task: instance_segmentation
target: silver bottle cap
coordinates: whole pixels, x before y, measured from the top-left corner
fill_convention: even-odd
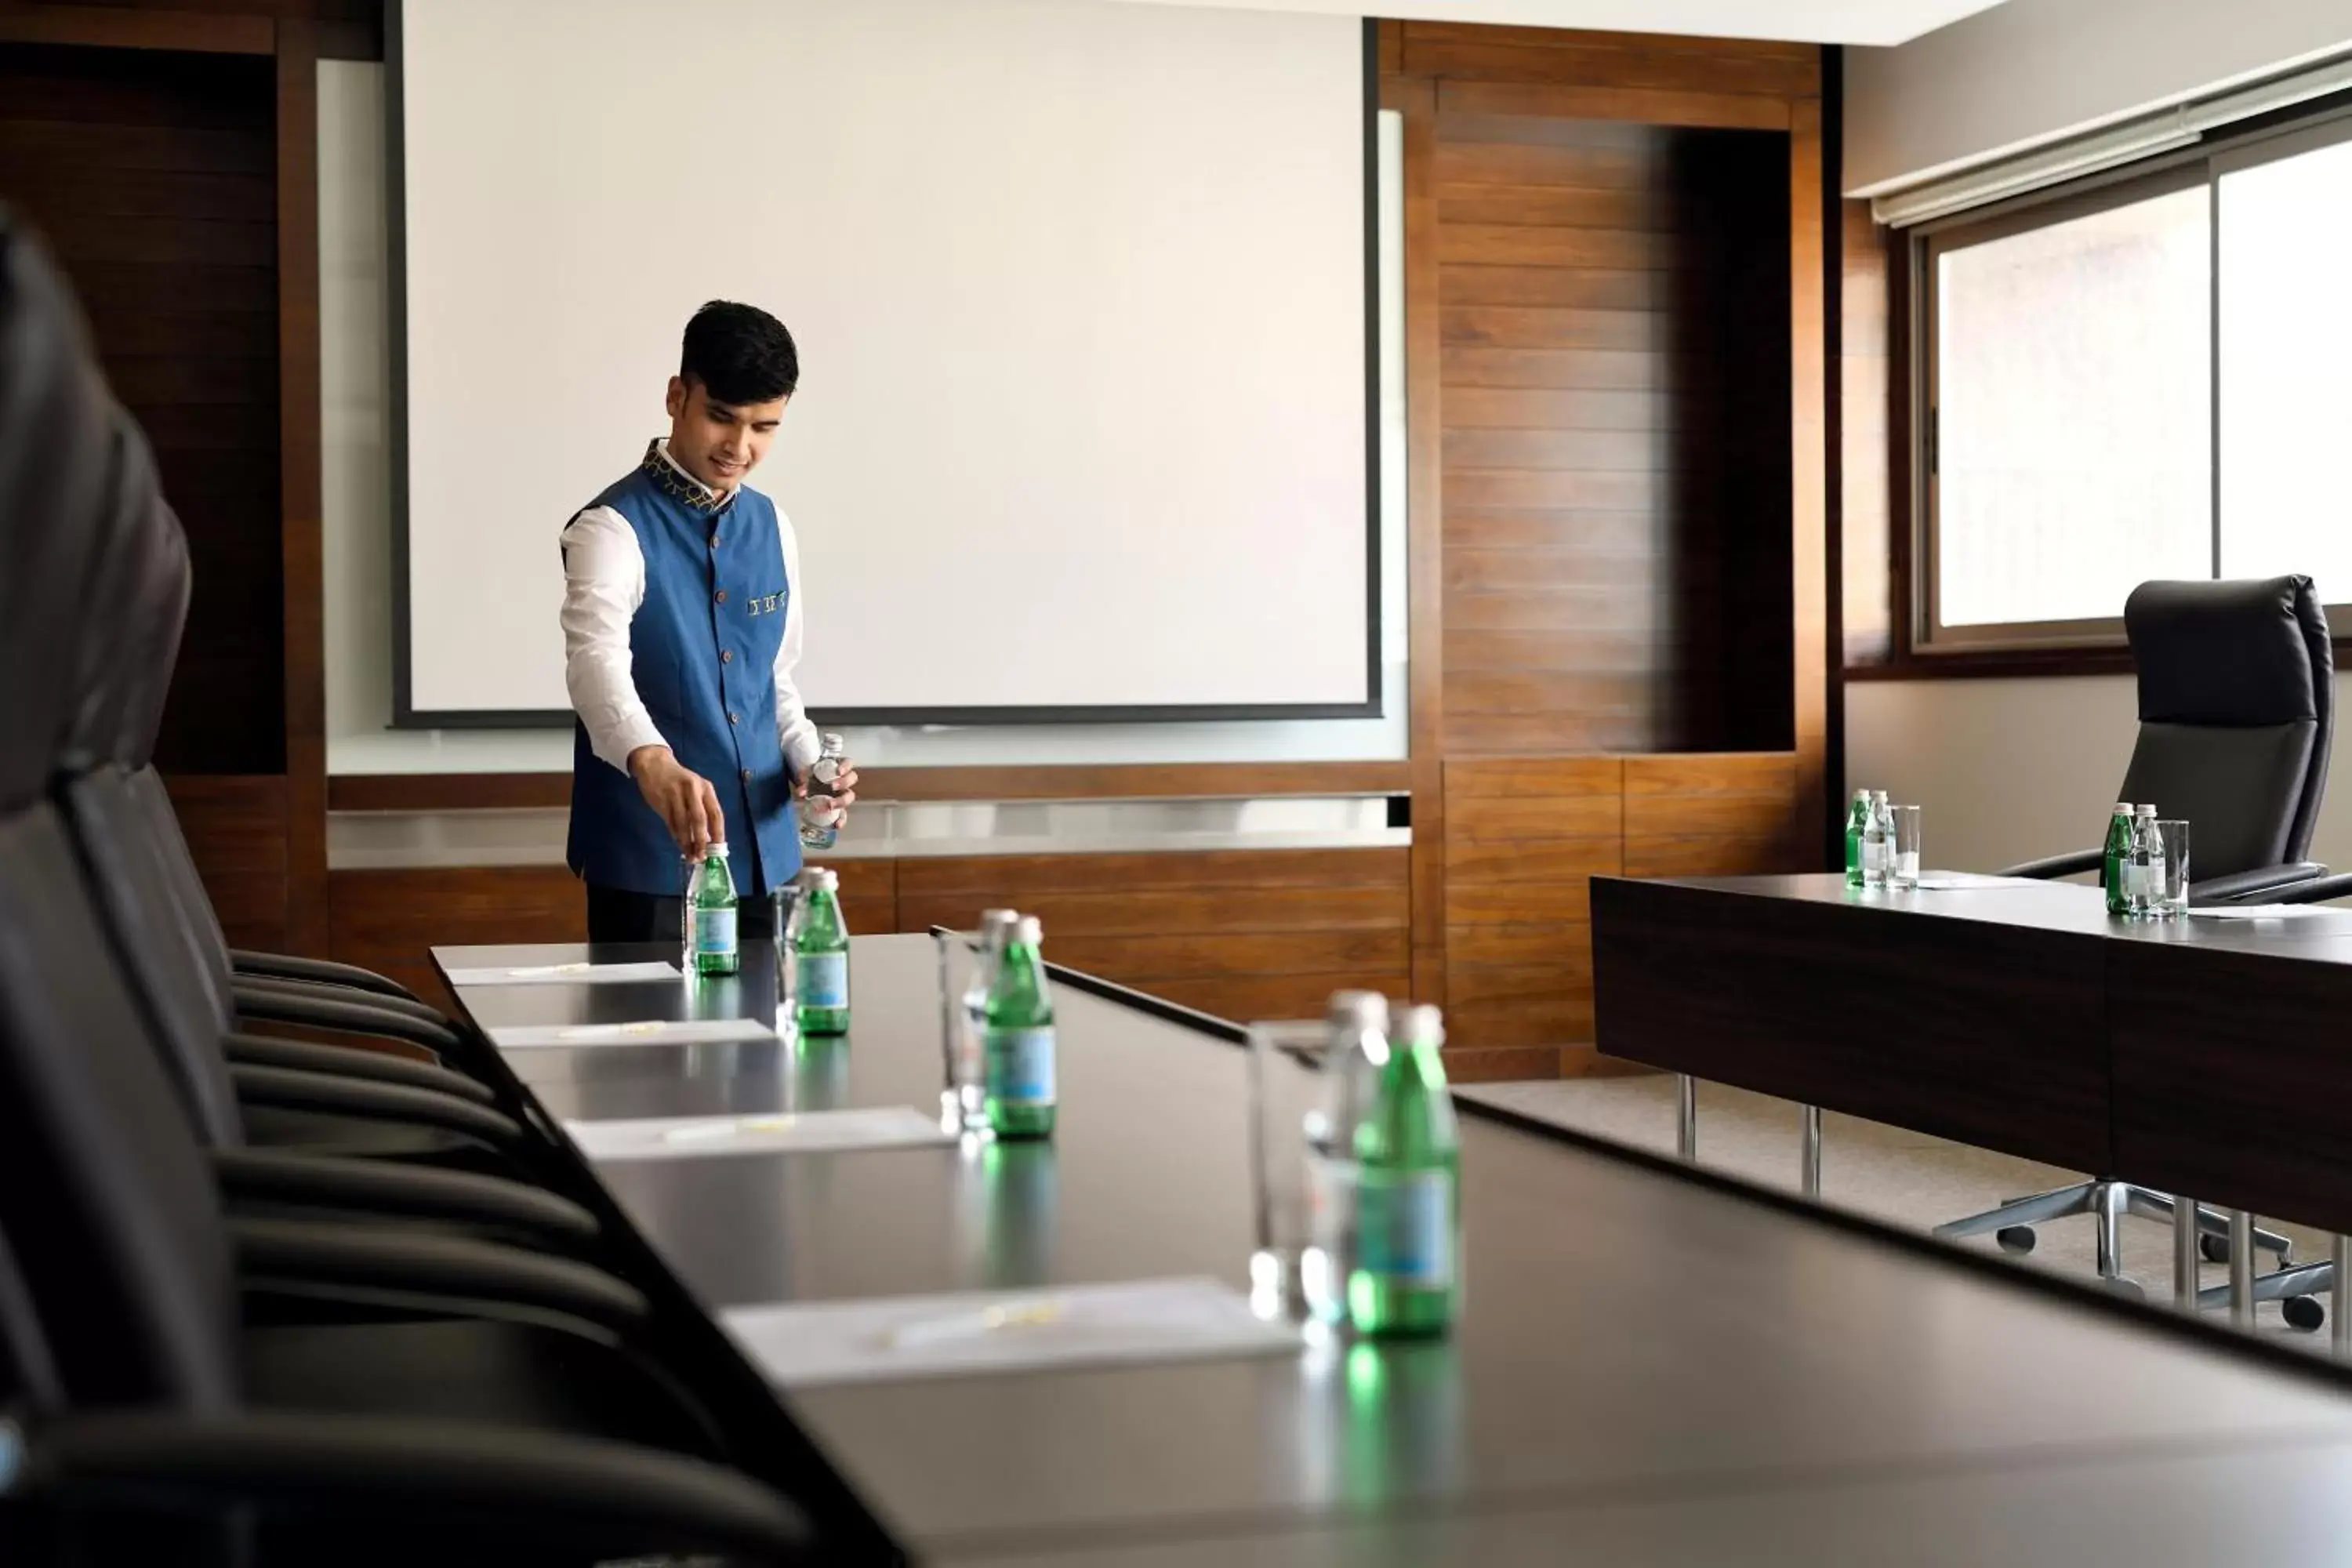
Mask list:
[[[838,891],[838,875],[834,869],[822,868],[810,868],[802,873],[803,885],[812,891]]]
[[[1870,791],[1874,805],[1886,803],[1888,799],[1888,792],[1882,790]]]
[[[1013,940],[1022,945],[1034,947],[1042,942],[1042,923],[1039,918],[1034,916],[1019,916],[1013,929]]]
[[[2156,817],[2158,807],[2152,804],[2141,804],[2136,807],[2135,815],[2138,817],[2152,818]]]
[[[823,753],[836,755],[845,754],[845,741],[840,733],[824,732],[820,736]]]
[[[723,841],[712,841],[706,847],[703,858],[714,858],[724,859],[729,858],[729,846]],[[699,864],[700,860],[696,857],[681,852],[681,858],[690,863]]]
[[[1001,947],[1009,938],[1020,918],[1017,911],[1008,909],[983,910],[980,917],[978,928],[982,948]]]
[[[1402,1019],[1401,1037],[1410,1043],[1442,1047],[1445,1037],[1441,1009],[1432,1005],[1414,1005],[1406,1008]]]

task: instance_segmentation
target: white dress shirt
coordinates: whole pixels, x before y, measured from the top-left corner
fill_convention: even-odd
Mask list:
[[[625,773],[630,753],[646,745],[667,745],[634,685],[628,628],[646,595],[645,562],[632,525],[611,507],[594,507],[577,514],[562,534],[566,585],[561,621],[565,635],[567,690],[597,758]],[[776,520],[788,594],[785,622],[774,667],[775,718],[786,763],[794,780],[804,776],[823,750],[817,730],[807,715],[793,676],[802,651],[803,591],[794,530],[780,509]],[[665,440],[656,443],[661,458],[680,479],[706,497],[718,495],[669,458]]]

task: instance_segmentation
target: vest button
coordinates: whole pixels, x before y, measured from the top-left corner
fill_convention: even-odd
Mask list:
[[[733,712],[730,712],[728,716],[729,722],[732,725],[739,723],[739,715]]]
[[[715,532],[709,537],[709,548],[716,550],[719,545],[719,536]]]
[[[752,778],[752,770],[747,768],[742,770],[741,775],[743,780],[749,783]]]
[[[722,650],[721,657],[722,664],[731,663],[732,655],[730,650]]]
[[[725,604],[727,597],[727,593],[722,589],[717,592],[715,599],[718,604]]]

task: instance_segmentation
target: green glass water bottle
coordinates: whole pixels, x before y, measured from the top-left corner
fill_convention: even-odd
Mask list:
[[[1440,1056],[1444,1036],[1441,1015],[1432,1006],[1408,1008],[1397,1038],[1381,1065],[1376,1103],[1355,1132],[1358,1175],[1356,1254],[1348,1286],[1349,1316],[1358,1332],[1373,1336],[1430,1335],[1445,1331],[1455,1317],[1460,1288],[1458,1131]]]
[[[1036,917],[1021,917],[998,961],[986,1004],[983,1053],[984,1103],[990,1125],[999,1139],[1045,1138],[1053,1133],[1056,1112],[1055,1031],[1052,1003],[1041,953],[1042,926]]]
[[[2106,911],[2111,915],[2119,915],[2130,912],[2125,871],[2133,839],[2134,805],[2118,802],[2114,807],[2104,847],[2101,885],[2105,890]]]
[[[698,865],[689,860],[685,925],[685,960],[689,974],[735,974],[740,965],[736,895],[725,842],[711,843]]]
[[[1867,789],[1857,790],[1847,818],[1845,835],[1845,858],[1846,882],[1849,887],[1859,888],[1864,885],[1863,845],[1872,809],[1871,792]]]
[[[826,868],[814,868],[804,874],[804,910],[794,944],[799,1027],[803,1035],[840,1035],[849,1030],[850,1014],[848,933],[839,903],[837,873]]]

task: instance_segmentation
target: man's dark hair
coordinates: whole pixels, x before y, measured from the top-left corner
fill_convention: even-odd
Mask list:
[[[714,300],[697,310],[684,331],[679,374],[686,382],[701,382],[710,401],[731,405],[757,404],[790,396],[796,390],[799,370],[795,344],[783,324],[767,312],[751,305]]]

